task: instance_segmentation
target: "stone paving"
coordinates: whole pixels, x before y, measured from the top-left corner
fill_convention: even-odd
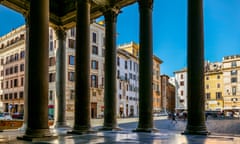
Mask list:
[[[170,120],[166,119],[161,119],[155,120],[155,127],[160,131],[155,133],[136,133],[131,131],[137,127],[137,122],[134,122],[134,120],[130,119],[129,120],[125,119],[125,123],[118,124],[123,129],[120,131],[100,131],[91,134],[77,135],[65,134],[70,129],[51,129],[53,133],[57,134],[58,138],[53,140],[43,141],[37,141],[31,142],[27,141],[17,140],[16,137],[24,134],[24,131],[14,130],[7,130],[1,133],[0,134],[0,143],[19,144],[32,144],[30,143],[39,144],[106,144],[104,143],[111,144],[160,144],[158,143],[165,144],[240,144],[240,120],[210,120],[206,121],[207,128],[212,134],[207,136],[195,135],[182,135],[181,132],[185,130],[186,125],[186,121],[180,120],[176,123],[174,123]],[[99,126],[97,126],[93,129],[98,130]]]

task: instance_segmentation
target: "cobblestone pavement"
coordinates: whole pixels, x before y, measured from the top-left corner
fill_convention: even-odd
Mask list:
[[[137,126],[136,119],[124,119],[123,121],[119,121],[119,127],[123,129],[120,131],[99,131],[95,133],[90,134],[78,135],[67,134],[66,132],[71,129],[51,129],[53,133],[57,134],[59,136],[53,140],[38,140],[33,142],[18,140],[15,138],[24,134],[24,131],[14,130],[8,130],[0,133],[0,143],[21,144],[28,144],[32,143],[39,144],[97,144],[151,144],[205,144],[240,144],[240,120],[210,120],[206,121],[207,128],[212,134],[207,136],[197,135],[182,135],[181,132],[185,130],[186,124],[187,122],[182,120],[178,120],[177,123],[172,123],[171,120],[159,118],[156,118],[159,120],[155,120],[155,127],[160,131],[155,133],[140,133],[132,132]],[[93,124],[95,130],[98,130],[100,124]]]

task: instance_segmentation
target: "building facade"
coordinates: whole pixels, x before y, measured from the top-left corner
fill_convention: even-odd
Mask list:
[[[175,99],[176,111],[180,111],[187,110],[187,70],[185,67],[184,69],[174,72],[175,76],[176,83],[175,81],[176,92]]]
[[[222,63],[220,62],[211,63],[207,62],[205,68],[205,110],[210,111],[222,111],[223,109],[223,89],[224,87],[223,80]]]
[[[1,74],[0,78],[1,84],[0,96],[2,104],[2,112],[23,112],[24,104],[24,74],[25,52],[25,36],[26,30],[25,26],[22,26],[12,31],[8,34],[0,38],[0,54],[1,64],[0,66]],[[91,49],[90,76],[89,81],[90,79],[91,111],[91,118],[97,118],[104,108],[103,99],[104,61],[104,54],[105,50],[104,41],[105,30],[104,26],[94,22],[91,26]],[[66,42],[65,41],[66,47],[66,91],[66,118],[72,121],[74,114],[74,106],[75,84],[74,80],[75,74],[75,43],[76,31],[75,27],[70,29],[65,32]],[[54,30],[50,26],[49,31],[49,81],[48,106],[50,115],[54,115],[54,109],[56,93],[56,56],[57,40],[56,35]]]
[[[153,90],[153,111],[154,113],[159,112],[162,110],[161,107],[161,87],[160,70],[160,66],[163,61],[159,58],[157,56],[153,56]],[[138,63],[139,55],[139,45],[134,42],[129,42],[131,43],[122,44],[117,48],[123,50],[137,58],[136,68],[138,69],[138,66],[139,62]],[[137,81],[136,86],[138,82],[138,71],[137,69],[137,74],[136,72],[137,78],[136,76]],[[138,93],[138,87],[135,89],[137,89],[136,91],[137,94]]]
[[[224,86],[223,90],[224,106],[224,110],[230,110],[239,111],[240,109],[240,87],[239,89],[240,83],[240,72],[239,74],[240,66],[240,55],[234,55],[232,56],[228,56],[224,57],[222,62],[223,64],[223,69],[222,67],[223,75],[223,82]]]

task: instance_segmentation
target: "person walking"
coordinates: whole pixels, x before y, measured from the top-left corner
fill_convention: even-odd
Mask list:
[[[172,115],[172,119],[171,123],[174,123],[175,121],[175,125],[177,123],[176,116],[176,115],[173,111]]]

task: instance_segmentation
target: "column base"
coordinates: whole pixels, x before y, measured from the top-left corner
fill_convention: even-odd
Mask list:
[[[136,132],[144,132],[151,133],[154,132],[152,133],[159,132],[159,130],[155,128],[138,128],[134,130],[131,131]]]
[[[17,139],[21,140],[32,141],[43,141],[56,139],[59,137],[55,135],[54,135],[51,133],[50,133],[49,129],[39,129],[33,130],[27,129],[25,135],[17,137]]]
[[[206,130],[206,126],[191,126],[189,124],[184,132],[182,132],[182,134],[189,135],[210,135],[211,133],[210,132]]]
[[[98,132],[92,129],[78,130],[74,129],[71,131],[66,132],[69,134],[79,134],[77,135],[88,134],[94,133]]]
[[[54,128],[70,128],[72,127],[68,126],[66,122],[55,122]]]
[[[119,127],[109,127],[103,126],[103,127],[98,130],[101,131],[120,131],[123,130]]]

